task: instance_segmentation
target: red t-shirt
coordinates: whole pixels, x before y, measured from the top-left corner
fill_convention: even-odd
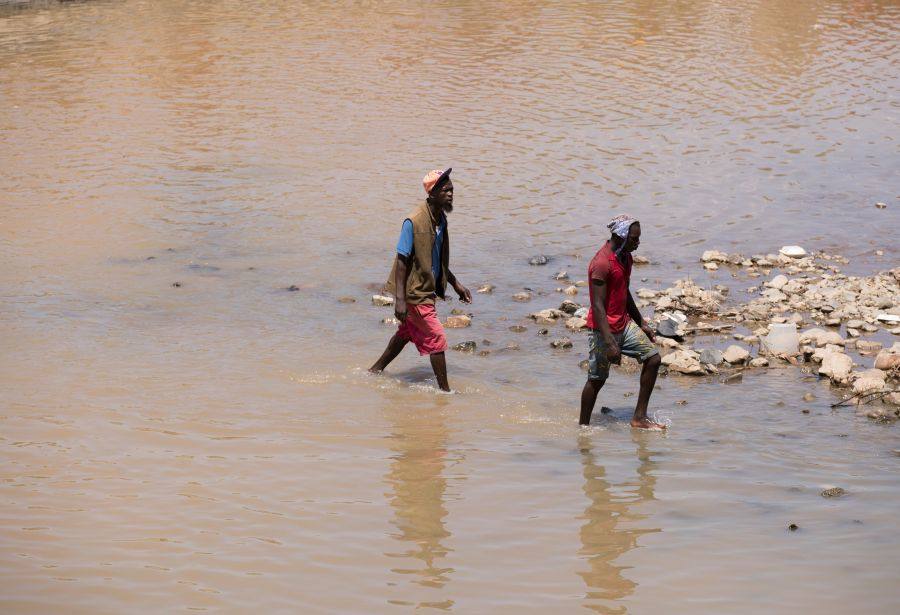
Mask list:
[[[630,320],[627,310],[627,299],[633,260],[629,253],[625,254],[625,266],[621,264],[615,254],[608,240],[590,262],[588,270],[589,291],[592,303],[587,316],[587,326],[591,329],[600,329],[595,324],[592,305],[595,289],[594,279],[600,279],[606,281],[607,295],[604,307],[606,312],[611,332],[618,333],[625,329]]]

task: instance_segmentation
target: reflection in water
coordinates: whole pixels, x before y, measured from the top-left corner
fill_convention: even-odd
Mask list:
[[[388,496],[395,515],[392,522],[396,529],[391,535],[405,547],[402,551],[384,553],[387,557],[403,559],[403,563],[391,569],[395,574],[410,575],[410,581],[423,587],[441,589],[448,581],[453,569],[440,564],[450,550],[441,543],[451,535],[443,523],[447,515],[444,500],[447,483],[443,473],[448,460],[446,446],[448,435],[444,417],[439,408],[410,407],[408,401],[388,409],[388,417],[393,424],[390,447],[393,452],[390,470],[384,477],[393,490]],[[453,604],[452,600],[424,602],[391,601],[397,603],[426,607],[449,609]]]
[[[655,480],[651,472],[653,465],[645,441],[647,434],[634,434],[639,462],[637,483],[627,482],[621,485],[626,491],[622,493],[613,493],[613,487],[607,479],[604,467],[597,464],[593,448],[594,444],[591,437],[583,435],[579,437],[578,443],[582,458],[584,482],[583,489],[590,502],[583,515],[585,522],[580,531],[582,547],[579,554],[587,559],[589,570],[579,573],[588,588],[585,607],[600,613],[614,614],[627,612],[624,606],[611,606],[607,603],[630,596],[637,584],[622,574],[626,567],[614,565],[615,560],[636,546],[638,538],[643,534],[660,531],[656,529],[639,529],[632,527],[619,527],[624,520],[629,526],[644,517],[629,510],[633,505],[654,499],[653,492]]]

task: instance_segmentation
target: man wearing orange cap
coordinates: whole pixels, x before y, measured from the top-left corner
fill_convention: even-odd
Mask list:
[[[444,170],[432,170],[422,179],[427,199],[404,220],[393,267],[385,287],[386,291],[395,295],[395,314],[400,323],[399,329],[389,342],[383,354],[368,371],[379,374],[401,352],[408,342],[412,341],[421,355],[429,355],[438,385],[442,391],[450,391],[447,376],[445,356],[447,340],[435,309],[436,298],[444,299],[448,282],[464,303],[472,303],[471,292],[460,283],[449,269],[449,235],[446,214],[453,211],[453,186],[450,178],[451,168]]]

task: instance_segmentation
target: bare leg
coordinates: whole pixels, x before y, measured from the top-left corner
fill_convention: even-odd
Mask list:
[[[370,373],[381,373],[400,353],[408,342],[408,340],[399,338],[396,333],[390,340],[385,350],[381,356],[372,367],[368,368]]]
[[[647,417],[647,410],[650,397],[656,381],[661,361],[660,355],[656,354],[645,361],[642,370],[640,380],[640,389],[634,414],[631,423],[632,427],[648,429],[665,429],[664,425],[650,421]]]
[[[436,377],[439,388],[443,391],[449,392],[450,388],[448,382],[445,355],[444,351],[439,353],[430,354],[430,361]]]
[[[605,381],[597,380],[593,380],[589,378],[584,386],[581,397],[581,408],[579,425],[589,425],[592,412],[599,392],[603,386]]]

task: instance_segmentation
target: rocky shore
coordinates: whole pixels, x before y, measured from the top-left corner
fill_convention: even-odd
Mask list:
[[[666,289],[641,286],[637,268],[632,276],[632,292],[639,307],[657,328],[664,376],[715,378],[724,383],[738,382],[746,370],[797,369],[817,375],[839,389],[846,404],[856,404],[860,413],[876,420],[900,419],[900,342],[883,343],[871,337],[900,336],[900,267],[861,277],[842,274],[840,266],[849,263],[843,256],[819,252],[810,254],[800,246],[785,246],[776,254],[746,256],[709,249],[699,259],[704,270],[728,272],[735,283],[745,279],[752,283],[742,291],[720,284],[703,288],[690,277],[679,279]],[[547,343],[552,349],[565,350],[574,346],[569,336],[586,332],[586,280],[571,281],[565,271],[559,271],[551,279],[561,285],[555,291],[566,297],[556,305],[529,313],[528,318],[540,327],[537,333],[549,336],[553,328],[564,326],[567,334],[555,336]],[[779,329],[795,333],[796,340],[786,348],[773,347],[770,333],[775,325],[789,325]],[[477,316],[455,308],[444,324],[449,328],[467,328]],[[529,288],[509,295],[510,303],[527,303],[550,293],[538,293]],[[729,334],[733,342],[725,348],[715,348],[711,338]],[[477,344],[473,340],[455,345],[458,351],[475,353]],[[392,298],[375,294],[372,299],[375,305],[392,305]],[[625,356],[619,369],[636,370],[637,363]],[[496,288],[490,283],[476,288],[479,294],[492,294]],[[551,259],[541,256],[528,261],[535,266],[547,265]],[[647,258],[635,256],[636,267],[652,264]],[[517,343],[500,346],[506,350],[517,350]],[[510,331],[524,331],[523,325],[513,325]],[[584,304],[575,301],[579,293],[585,295]],[[491,350],[482,350],[479,354],[487,357]]]

